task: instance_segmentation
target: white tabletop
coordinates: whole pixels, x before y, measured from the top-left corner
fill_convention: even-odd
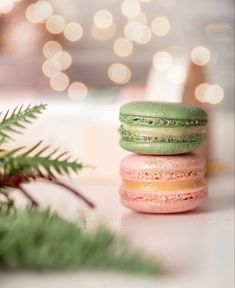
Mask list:
[[[29,145],[43,139],[54,146],[61,146],[71,151],[86,163],[96,166],[95,170],[89,169],[72,180],[73,184],[81,190],[97,204],[97,208],[93,211],[89,210],[73,196],[56,187],[38,183],[26,188],[45,206],[50,205],[65,217],[73,220],[84,214],[90,229],[99,223],[104,222],[118,233],[126,236],[136,246],[144,249],[158,259],[165,266],[166,274],[159,278],[148,278],[135,275],[128,275],[120,273],[75,272],[57,273],[7,272],[0,272],[0,288],[7,288],[76,287],[83,288],[94,287],[98,288],[113,287],[128,288],[132,287],[187,288],[234,288],[233,282],[234,260],[234,180],[233,175],[234,131],[233,127],[234,119],[232,113],[219,113],[215,115],[212,130],[213,155],[215,159],[223,162],[228,170],[228,175],[223,174],[209,179],[209,199],[202,207],[194,212],[170,215],[155,215],[137,214],[121,206],[118,195],[119,178],[118,174],[120,158],[125,155],[118,145],[118,106],[113,104],[90,106],[85,104],[69,105],[52,103],[46,115],[27,130],[25,136],[15,137],[18,145]],[[24,199],[16,195],[20,204]],[[5,106],[1,103],[4,107],[10,105],[8,100]]]
[[[224,287],[233,288],[234,254],[234,212],[233,177],[221,176],[209,179],[210,195],[208,201],[200,208],[194,212],[170,215],[151,215],[135,213],[121,206],[118,197],[118,183],[98,183],[94,184],[79,183],[79,179],[73,183],[97,204],[97,209],[90,211],[72,196],[57,188],[43,184],[35,184],[28,188],[45,206],[50,204],[65,217],[72,220],[85,213],[89,229],[99,223],[103,222],[119,233],[126,235],[135,246],[143,248],[149,253],[158,258],[164,266],[166,271],[165,275],[158,278],[148,278],[135,275],[127,275],[120,273],[99,272],[41,273],[31,272],[5,273],[0,274],[1,288],[54,287],[129,287],[190,288],[219,288]],[[18,195],[19,203],[23,201]]]

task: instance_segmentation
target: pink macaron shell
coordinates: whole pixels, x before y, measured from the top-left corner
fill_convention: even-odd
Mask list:
[[[204,176],[206,171],[206,165],[205,160],[194,153],[191,153],[182,155],[159,156],[141,155],[131,154],[126,157],[121,161],[120,172],[121,177],[126,180],[133,181],[150,182],[182,180],[186,180],[198,178]]]
[[[192,190],[179,191],[167,192],[148,193],[140,192],[129,191],[121,187],[120,192],[121,199],[121,203],[128,208],[138,212],[151,213],[176,213],[189,211],[194,209],[201,205],[207,198],[208,190],[206,186],[200,188]]]

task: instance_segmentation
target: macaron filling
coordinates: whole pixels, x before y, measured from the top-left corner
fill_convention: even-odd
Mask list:
[[[188,127],[167,128],[161,127],[141,127],[131,126],[127,124],[122,124],[122,128],[127,131],[136,134],[143,134],[146,136],[152,136],[161,137],[165,136],[169,137],[178,136],[197,135],[207,134],[206,133],[206,131],[205,126],[193,127],[188,128]]]
[[[175,191],[179,190],[182,191],[190,189],[191,190],[204,187],[206,186],[206,180],[202,177],[200,177],[200,178],[188,180],[179,181],[159,182],[140,182],[127,180],[123,180],[122,187],[124,189],[129,191],[142,192],[148,192],[152,193],[159,192],[166,192]]]
[[[188,143],[186,142],[195,143],[201,143],[206,137],[204,126],[199,129],[192,130],[191,134],[189,134],[190,132],[182,128],[178,131],[177,132],[178,128],[172,129],[171,133],[169,130],[170,129],[164,130],[164,128],[159,129],[157,128],[153,128],[151,132],[151,130],[141,129],[141,127],[136,128],[132,128],[129,126],[124,126],[122,125],[119,130],[122,138],[122,140],[129,142],[144,143],[154,143],[158,142],[169,143]]]
[[[120,121],[123,123],[130,124],[134,126],[138,126],[159,127],[185,127],[198,126],[202,126],[206,125],[207,121],[207,119],[172,119],[168,118],[152,117],[144,116],[130,115],[121,113],[120,116]]]

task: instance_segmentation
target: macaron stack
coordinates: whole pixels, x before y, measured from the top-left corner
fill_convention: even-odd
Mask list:
[[[199,147],[204,142],[206,135],[207,113],[201,109],[187,104],[155,102],[132,102],[122,106],[120,110],[120,116],[121,126],[119,131],[121,136],[120,144],[123,149],[139,154],[132,154],[124,158],[121,163],[120,172],[123,181],[120,190],[120,195],[122,204],[131,209],[136,211],[150,213],[175,213],[191,210],[199,206],[207,197],[207,185],[204,177],[206,172],[205,166],[205,160],[200,157],[193,151]]]

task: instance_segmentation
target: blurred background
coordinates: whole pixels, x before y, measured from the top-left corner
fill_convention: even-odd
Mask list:
[[[44,138],[44,143],[70,151],[85,163],[94,166],[96,169],[84,169],[79,176],[69,179],[69,184],[76,186],[96,203],[98,207],[93,214],[85,211],[88,227],[93,226],[101,219],[111,227],[126,234],[136,246],[144,248],[161,259],[167,268],[166,282],[153,282],[153,287],[181,287],[231,287],[234,271],[233,247],[234,243],[234,39],[234,0],[228,0],[24,0],[0,0],[0,112],[21,104],[47,103],[48,107],[44,114],[24,131],[24,135],[13,135],[14,139],[5,149],[34,144]],[[217,176],[209,178],[210,194],[209,201],[202,209],[190,214],[148,216],[129,212],[118,202],[119,176],[119,164],[122,157],[128,153],[119,148],[119,108],[123,103],[141,100],[166,101],[191,103],[201,107],[209,113],[208,140],[198,153],[207,159],[209,175]],[[79,203],[62,191],[38,183],[30,190],[39,202],[52,207],[73,219],[81,212]],[[89,287],[109,287],[111,282],[116,287],[147,287],[141,279],[123,278],[119,275],[115,278],[99,275],[93,278],[84,274],[74,276],[60,273],[52,275],[57,279],[55,288],[73,283],[93,283]],[[4,274],[6,287],[51,287],[50,274]],[[38,277],[38,286],[33,282]]]
[[[19,137],[18,143],[27,141],[33,143],[42,138],[50,143],[59,145],[71,150],[85,162],[96,166],[96,171],[85,173],[85,178],[93,177],[97,180],[111,180],[118,179],[118,168],[120,159],[125,153],[118,147],[118,110],[121,104],[129,101],[148,100],[192,103],[202,107],[208,112],[210,121],[208,142],[200,152],[207,158],[212,173],[226,170],[232,173],[234,164],[234,124],[234,4],[232,0],[221,1],[217,0],[90,0],[52,0],[43,1],[26,0],[0,0],[0,110],[23,103],[45,102],[49,104],[47,113],[26,134],[25,138]]]

